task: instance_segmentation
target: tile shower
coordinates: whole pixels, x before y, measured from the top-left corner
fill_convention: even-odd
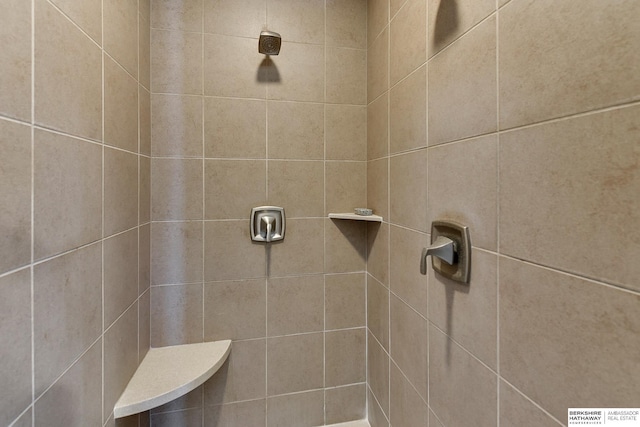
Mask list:
[[[314,426],[367,418],[372,426],[566,426],[566,407],[638,407],[640,338],[640,234],[640,134],[640,31],[638,2],[523,0],[9,0],[0,17],[0,198],[0,426]],[[210,381],[182,398],[147,413],[114,421],[113,405],[149,347],[226,339],[234,339],[230,359]],[[431,222],[445,217],[470,226],[473,249],[471,284],[459,285],[418,269],[420,249],[428,245]],[[252,207],[268,204],[286,207],[287,235],[283,243],[251,244],[248,219]],[[345,212],[366,205],[385,218],[381,225],[326,219],[328,212]],[[263,28],[279,32],[284,37],[280,55],[268,58],[257,53],[257,38]]]

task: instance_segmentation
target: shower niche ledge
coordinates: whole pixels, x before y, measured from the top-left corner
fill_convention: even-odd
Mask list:
[[[353,213],[329,213],[328,216],[330,219],[353,220],[360,221],[379,222],[383,222],[383,217],[374,214],[368,215],[360,215]]]
[[[156,348],[151,348],[139,366],[114,407],[114,418],[121,418],[149,410],[162,405],[182,396],[198,387],[210,378],[220,368],[227,358],[231,349],[231,339],[218,341]]]

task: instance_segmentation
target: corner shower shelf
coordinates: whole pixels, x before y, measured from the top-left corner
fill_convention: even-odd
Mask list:
[[[231,340],[218,341],[156,348],[151,348],[141,363],[114,407],[114,415],[116,419],[142,412],[162,405],[182,396],[198,387],[211,377],[224,363],[230,353],[231,345]]]
[[[358,215],[353,213],[329,213],[328,217],[332,219],[355,220],[361,221],[378,222],[383,222],[383,217],[376,215],[370,215],[366,216],[362,215]]]

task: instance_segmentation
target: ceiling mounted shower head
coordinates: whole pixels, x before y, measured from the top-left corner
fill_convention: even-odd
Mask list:
[[[279,33],[268,31],[261,31],[259,39],[259,53],[270,55],[278,55],[280,50],[281,44],[281,37]]]

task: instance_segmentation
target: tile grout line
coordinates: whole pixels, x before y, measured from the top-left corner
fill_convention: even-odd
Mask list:
[[[495,179],[496,197],[496,250],[499,255],[500,252],[500,178],[499,180],[500,172],[500,53],[499,55],[500,39],[499,25],[500,19],[499,0],[496,0],[496,10],[495,14],[496,18],[495,28],[496,34],[496,112],[496,128],[497,132],[496,141],[496,175]],[[500,341],[500,255],[496,260],[496,364],[497,383],[496,392],[496,426],[500,427],[500,413],[501,407],[500,403],[501,395]]]
[[[31,411],[31,426],[35,427],[35,270],[34,266],[35,254],[35,129],[33,125],[35,121],[35,37],[36,33],[35,28],[35,0],[31,0],[31,80],[30,84],[31,94],[31,122],[30,126],[31,162],[31,173],[30,194],[31,198],[30,215],[30,230],[31,234],[30,249],[30,265],[29,269],[30,289],[30,317],[31,349],[30,353],[31,359],[31,399],[30,406],[26,409]]]

